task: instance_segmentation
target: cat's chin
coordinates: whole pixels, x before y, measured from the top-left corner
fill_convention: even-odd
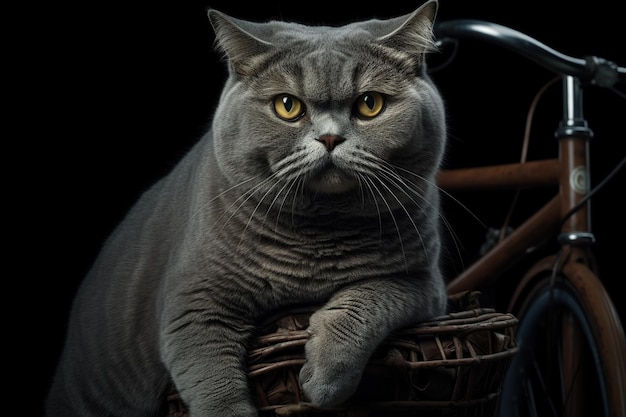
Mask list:
[[[313,191],[317,193],[332,194],[340,194],[352,191],[358,187],[358,183],[357,179],[351,176],[347,176],[336,172],[325,173],[309,180],[307,186]]]

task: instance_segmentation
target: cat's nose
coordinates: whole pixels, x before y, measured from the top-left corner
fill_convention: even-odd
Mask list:
[[[319,140],[317,141],[324,143],[328,152],[330,152],[334,149],[336,145],[344,141],[345,139],[340,136],[334,135],[323,135],[316,139]]]

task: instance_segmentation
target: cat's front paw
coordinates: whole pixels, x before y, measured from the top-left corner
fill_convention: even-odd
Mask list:
[[[319,337],[308,340],[306,347],[306,354],[307,360],[300,371],[299,378],[305,398],[317,407],[332,407],[344,403],[356,390],[360,382],[362,371],[362,366],[345,352],[338,352],[335,346],[323,346]]]
[[[358,373],[354,373],[350,376],[351,372],[339,373],[341,372],[327,372],[315,367],[307,362],[303,367],[300,373],[300,381],[304,395],[315,407],[331,407],[339,405],[346,401],[354,392],[357,388],[360,377]]]

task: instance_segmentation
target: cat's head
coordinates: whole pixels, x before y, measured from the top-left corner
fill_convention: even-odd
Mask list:
[[[270,200],[282,192],[320,196],[398,194],[408,183],[424,189],[426,181],[431,181],[440,162],[445,140],[445,117],[441,98],[425,72],[425,55],[434,49],[432,29],[438,2],[430,0],[410,14],[386,20],[369,20],[338,27],[311,26],[279,21],[260,23],[237,19],[209,9],[209,17],[216,34],[216,42],[228,63],[229,73],[213,123],[214,144],[221,172],[234,185],[246,183],[246,187],[257,187],[257,197]]]

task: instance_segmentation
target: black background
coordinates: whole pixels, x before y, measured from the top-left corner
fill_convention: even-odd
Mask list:
[[[7,205],[18,212],[8,218],[9,227],[20,231],[7,256],[18,265],[9,276],[19,287],[6,295],[20,307],[11,307],[10,322],[18,324],[16,345],[21,352],[31,351],[20,373],[19,395],[24,395],[24,386],[35,397],[19,404],[23,415],[37,415],[62,345],[69,306],[77,286],[99,250],[100,245],[143,190],[169,170],[207,127],[226,72],[212,46],[214,37],[205,14],[209,6],[241,18],[264,20],[271,18],[332,25],[363,18],[394,16],[410,12],[422,2],[393,1],[353,3],[285,1],[247,3],[218,0],[211,2],[86,2],[74,5],[52,4],[25,10],[25,26],[15,32],[16,40],[26,41],[26,48],[17,48],[16,95],[14,106],[26,118],[14,117],[18,129],[10,136],[19,149],[6,154],[10,195]],[[452,66],[433,74],[448,106],[451,139],[446,164],[450,167],[490,162],[513,162],[519,159],[525,117],[534,95],[554,75],[509,52],[473,42],[465,42]],[[461,18],[482,19],[513,27],[564,53],[580,57],[591,53],[625,64],[626,24],[616,2],[606,0],[582,3],[567,1],[440,1],[439,21]],[[626,153],[626,102],[607,92],[592,88],[587,91],[586,115],[596,136],[592,142],[592,183],[597,183]],[[594,200],[593,221],[598,240],[596,249],[605,279],[624,279],[623,267],[625,220],[614,218],[623,214],[624,180],[623,172]],[[556,155],[553,134],[560,115],[559,87],[550,89],[538,107],[529,158],[540,158]],[[459,238],[460,255],[450,251],[450,272],[459,270],[462,257],[471,258],[484,233],[483,226],[456,206],[447,203]],[[463,201],[488,225],[499,225],[510,200],[510,194],[481,194]],[[613,282],[608,285],[618,304],[623,302]],[[525,199],[544,194],[524,192]],[[37,411],[24,413],[24,403]],[[497,203],[496,197],[505,196],[504,203]]]

